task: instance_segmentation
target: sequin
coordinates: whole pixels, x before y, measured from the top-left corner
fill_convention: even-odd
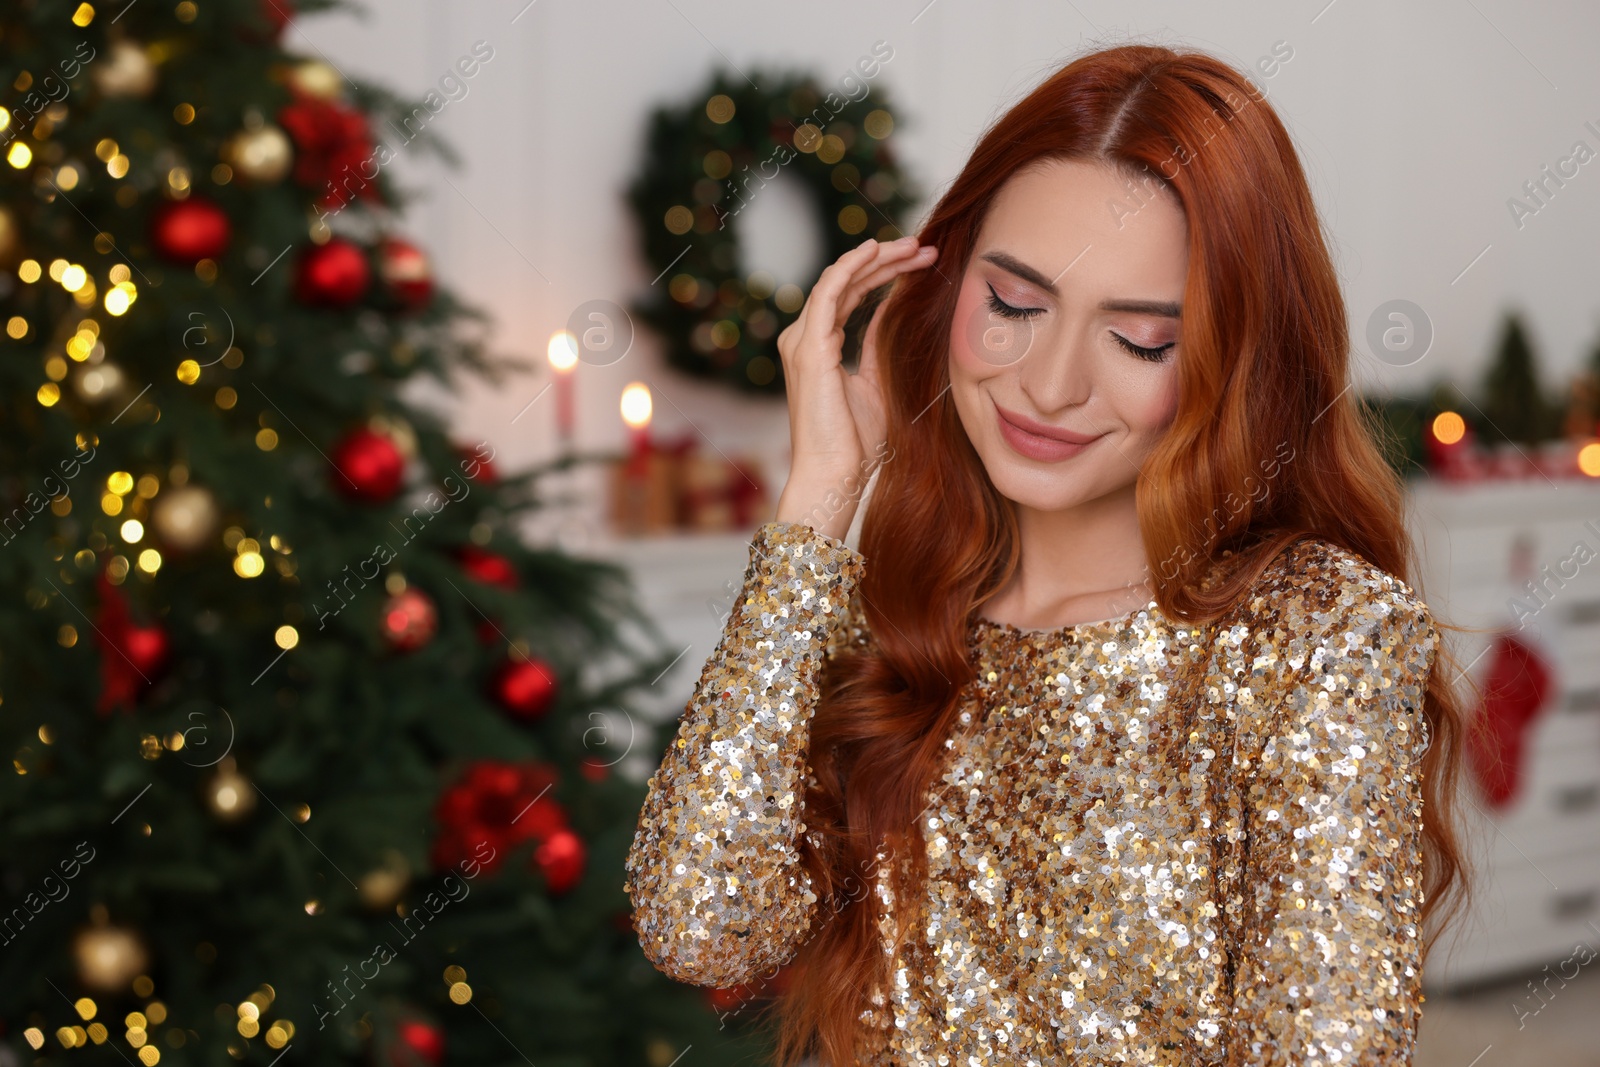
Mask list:
[[[891,920],[886,863],[875,884],[890,981],[861,1011],[863,1064],[990,1064],[1353,1065],[1410,1063],[1421,1006],[1421,705],[1438,638],[1428,608],[1400,581],[1336,546],[1308,538],[1271,563],[1232,619],[1199,627],[1172,622],[1152,603],[1115,620],[1033,632],[974,616],[967,639],[973,673],[920,829],[928,870],[906,938]],[[682,981],[722,987],[754,979],[790,959],[825,914],[798,857],[809,729],[822,672],[840,647],[873,645],[853,592],[867,562],[856,550],[801,523],[770,522],[756,531],[741,592],[650,787],[625,869],[641,946],[658,969]],[[1170,727],[1187,722],[1182,760],[1158,751]],[[1191,708],[1176,706],[1180,677],[1200,679]]]

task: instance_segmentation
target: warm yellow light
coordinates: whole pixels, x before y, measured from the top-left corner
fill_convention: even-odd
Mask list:
[[[36,395],[38,401],[42,406],[49,407],[54,405],[60,400],[61,392],[59,386],[53,382],[48,382],[41,385],[38,389]]]
[[[107,291],[104,297],[104,305],[108,313],[114,316],[120,316],[125,313],[132,302],[132,295],[128,288],[119,285]]]
[[[570,371],[578,362],[578,348],[574,335],[566,330],[559,330],[552,335],[547,347],[547,356],[552,367],[558,372]]]
[[[1464,437],[1466,430],[1466,424],[1461,415],[1452,411],[1445,411],[1436,416],[1432,424],[1432,430],[1436,439],[1445,445],[1455,444]]]
[[[93,6],[86,2],[79,5],[74,14],[72,20],[73,24],[79,27],[85,27],[93,20],[95,13]]]
[[[124,522],[120,529],[122,539],[127,543],[136,543],[141,540],[144,532],[143,524],[137,519],[129,519]]]
[[[32,159],[32,151],[24,142],[14,142],[6,157],[8,163],[16,169],[22,169],[28,166]]]
[[[631,428],[638,429],[648,425],[652,415],[652,401],[649,387],[641,382],[633,382],[626,386],[621,394],[620,409],[623,420]]]
[[[298,634],[296,628],[288,624],[278,627],[275,633],[275,641],[279,647],[286,650],[295,648],[298,643]]]
[[[241,553],[234,561],[234,568],[239,577],[252,578],[260,575],[264,569],[263,557],[257,552]]]
[[[200,367],[196,360],[190,359],[184,359],[178,366],[176,372],[177,379],[184,384],[193,384],[200,379]]]
[[[13,316],[8,320],[6,330],[7,334],[13,339],[21,339],[26,336],[28,329],[28,325],[27,320],[20,316]]]
[[[60,285],[69,292],[75,292],[82,288],[87,279],[87,272],[81,265],[73,264],[65,268],[60,279]]]
[[[139,569],[152,574],[158,571],[162,563],[162,558],[159,552],[151,547],[141,551],[138,560]]]
[[[1580,448],[1577,459],[1580,471],[1587,476],[1591,477],[1600,478],[1600,442],[1591,442]]]
[[[35,260],[30,258],[23,261],[18,268],[18,276],[25,283],[33,283],[38,281],[42,273],[41,265]]]
[[[107,489],[119,495],[125,495],[133,490],[136,482],[130,472],[123,471],[115,471],[107,477]]]

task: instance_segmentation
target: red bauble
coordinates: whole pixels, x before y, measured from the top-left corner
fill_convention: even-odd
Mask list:
[[[421,1067],[426,1064],[435,1067],[441,1064],[444,1056],[444,1038],[441,1029],[420,1020],[404,1020],[397,1025],[397,1042],[393,1050],[393,1067]]]
[[[591,782],[599,782],[604,780],[609,772],[609,764],[594,757],[584,757],[579,764],[579,771],[585,779]]]
[[[462,568],[466,574],[478,581],[511,589],[518,585],[518,574],[513,564],[507,558],[469,544],[461,549],[459,555]]]
[[[405,311],[418,311],[432,299],[434,283],[431,267],[426,256],[420,248],[402,239],[390,237],[380,242],[377,251],[379,275],[387,290]]]
[[[570,829],[561,829],[552,834],[537,846],[534,856],[536,866],[546,876],[548,890],[553,894],[565,893],[575,886],[581,879],[586,863],[587,849],[583,840]]]
[[[159,255],[176,262],[192,265],[202,259],[219,257],[227,248],[231,235],[230,219],[215,203],[195,194],[182,201],[170,201],[157,208],[151,219],[151,239]]]
[[[343,238],[333,237],[323,244],[310,246],[303,251],[298,264],[295,285],[296,298],[309,305],[336,308],[345,307],[359,300],[365,293],[370,283],[371,272],[366,254],[359,246]]]
[[[334,446],[330,457],[334,466],[331,478],[335,489],[351,498],[373,502],[381,502],[394,496],[401,486],[404,472],[404,458],[392,438],[361,426],[349,434]]]
[[[493,696],[504,708],[519,718],[529,721],[536,721],[548,713],[558,694],[558,682],[554,670],[545,662],[535,657],[526,660],[508,659],[497,672],[492,683]]]
[[[433,601],[419,589],[409,588],[388,598],[384,604],[380,621],[380,631],[386,643],[397,651],[409,652],[425,646],[434,636],[437,630],[437,614]]]

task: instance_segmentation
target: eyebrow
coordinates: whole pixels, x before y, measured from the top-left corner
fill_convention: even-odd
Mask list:
[[[980,258],[984,259],[1059,298],[1060,293],[1053,281],[1035,268],[1002,251],[994,251],[983,254]],[[1181,305],[1177,302],[1127,299],[1108,299],[1099,305],[1101,310],[1141,314],[1177,319],[1181,317]]]

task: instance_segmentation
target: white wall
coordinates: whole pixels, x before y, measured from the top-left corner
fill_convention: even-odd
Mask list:
[[[806,65],[828,78],[844,71],[882,38],[895,53],[876,81],[896,108],[900,156],[934,195],[953,178],[982,128],[1078,48],[1133,37],[1194,44],[1249,68],[1284,40],[1294,56],[1264,85],[1297,140],[1333,240],[1358,339],[1373,308],[1395,297],[1423,306],[1437,331],[1432,350],[1418,365],[1399,369],[1362,357],[1363,375],[1372,385],[1409,391],[1443,375],[1475,382],[1488,360],[1499,316],[1512,305],[1525,310],[1549,389],[1561,388],[1600,337],[1600,160],[1586,165],[1519,231],[1506,201],[1582,139],[1600,153],[1600,84],[1595,48],[1600,10],[1583,0],[1527,5],[1510,0],[1309,0],[1197,4],[1173,0],[850,0],[781,4],[702,0],[460,0],[374,0],[365,21],[341,14],[306,18],[286,33],[287,45],[401,92],[421,94],[479,39],[494,47],[494,58],[431,123],[465,158],[461,171],[445,172],[408,151],[392,166],[403,184],[425,192],[405,227],[430,249],[441,280],[497,317],[496,348],[543,360],[544,343],[580,303],[599,296],[621,303],[651,281],[621,192],[636,168],[648,110],[698,91],[715,63]],[[611,368],[578,368],[579,446],[622,447],[617,398],[624,383],[642,378],[656,391],[656,426],[668,434],[693,425],[721,450],[761,449],[786,463],[787,429],[783,401],[756,402],[665,370],[650,335],[642,334],[629,357]],[[462,431],[488,438],[513,467],[545,457],[554,449],[551,395],[512,425],[511,420],[545,383],[542,371],[508,389],[474,389],[453,403]]]

